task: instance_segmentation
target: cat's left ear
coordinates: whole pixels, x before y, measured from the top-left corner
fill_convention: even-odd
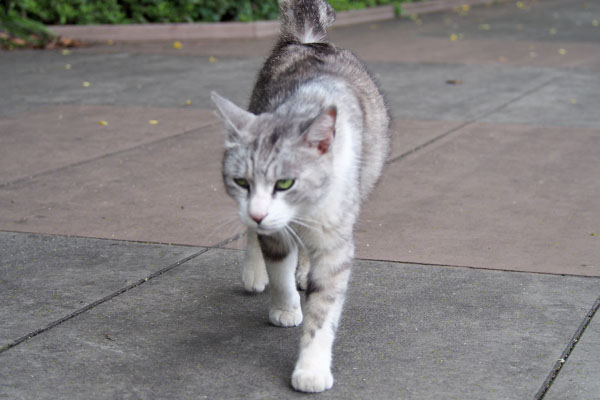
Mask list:
[[[337,110],[336,106],[330,106],[318,117],[314,120],[304,135],[306,141],[310,147],[315,147],[321,155],[325,154],[329,152],[335,136],[335,127],[337,116]]]
[[[248,135],[246,128],[253,122],[256,117],[255,115],[242,109],[232,102],[222,97],[215,92],[211,92],[211,98],[217,107],[222,118],[225,123],[226,127],[230,134],[235,139],[246,139]]]

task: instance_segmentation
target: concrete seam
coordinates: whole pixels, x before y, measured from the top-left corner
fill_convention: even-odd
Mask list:
[[[417,152],[453,133],[462,129],[498,112],[503,109],[537,91],[548,85],[558,79],[557,77],[552,77],[552,78],[535,87],[524,92],[512,99],[491,110],[487,111],[476,117],[463,123],[462,124],[447,131],[433,138],[428,141],[413,148],[393,158],[387,160],[385,164],[391,164],[401,160],[412,154]]]
[[[590,310],[587,314],[567,346],[559,358],[554,365],[554,366],[550,373],[533,399],[538,400],[542,400],[556,379],[562,368],[563,368],[572,352],[584,333],[586,329],[589,325],[592,319],[600,307],[600,297],[598,297]]]
[[[198,132],[219,124],[217,121],[206,125],[188,130],[181,133],[157,139],[156,140],[139,144],[126,148],[87,159],[59,167],[39,172],[32,175],[4,183],[0,183],[0,189],[15,186],[32,180],[37,178],[73,168],[110,157],[118,155],[147,146],[151,146],[157,144],[176,138]]]
[[[239,239],[244,234],[237,234],[216,244],[216,245],[204,248],[197,252],[173,263],[164,268],[149,275],[129,285],[115,291],[81,308],[70,314],[51,323],[44,327],[34,331],[0,347],[0,354],[51,329],[84,313],[116,297],[148,282],[203,254],[213,249],[221,248],[229,243]]]

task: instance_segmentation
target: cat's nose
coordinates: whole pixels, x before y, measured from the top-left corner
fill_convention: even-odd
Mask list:
[[[251,214],[250,217],[259,225],[266,216],[266,214]]]

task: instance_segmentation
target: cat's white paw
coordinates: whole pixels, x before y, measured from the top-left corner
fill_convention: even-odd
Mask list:
[[[334,379],[329,369],[300,369],[296,368],[292,375],[292,386],[295,390],[299,391],[312,393],[321,392],[330,389],[333,385]]]
[[[269,318],[271,323],[276,326],[285,327],[289,327],[296,326],[300,325],[303,319],[303,315],[300,306],[296,309],[290,310],[286,310],[275,308],[271,308],[269,314]]]
[[[268,276],[265,267],[261,266],[262,268],[251,265],[244,265],[242,275],[242,280],[245,290],[250,293],[260,293],[264,291],[269,282]]]

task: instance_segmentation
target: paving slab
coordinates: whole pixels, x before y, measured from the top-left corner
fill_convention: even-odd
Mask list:
[[[132,53],[100,54],[74,51],[66,56],[59,51],[20,51],[16,52],[0,52],[0,72],[5,77],[0,84],[1,91],[12,95],[0,97],[0,116],[33,110],[44,105],[70,104],[189,108],[185,101],[191,100],[193,108],[212,109],[210,90],[216,90],[241,104],[246,104],[257,71],[260,65],[262,58],[242,59],[229,59],[227,63],[211,62],[208,57],[174,57],[166,55],[148,55]]]
[[[600,354],[600,320],[594,317],[576,346],[574,351],[570,355],[566,364],[560,371],[555,381],[543,399],[549,400],[566,399],[593,399],[597,398],[600,391]]]
[[[122,242],[106,240],[93,240],[82,238],[0,232],[0,291],[2,295],[2,303],[0,315],[0,348],[21,337],[29,334],[77,310],[86,305],[147,276],[198,251],[198,248]]]
[[[357,255],[363,258],[394,260],[564,274],[600,275],[600,236],[597,231],[600,224],[600,189],[597,173],[600,169],[598,154],[600,130],[554,128],[523,125],[498,125],[475,122],[415,154],[389,166],[372,198],[363,209],[361,226],[357,229]]]
[[[508,42],[521,41],[556,42],[600,43],[599,35],[600,27],[594,24],[594,20],[600,21],[600,6],[598,2],[583,0],[561,0],[527,1],[511,0],[488,6],[458,7],[452,12],[423,15],[418,16],[421,21],[416,34],[426,36],[449,37],[450,33],[462,33],[464,38],[503,40]]]
[[[319,397],[348,399],[375,398],[529,398],[536,392],[560,350],[572,334],[572,326],[578,324],[594,301],[600,286],[598,279],[411,265],[372,261],[357,261],[335,349],[334,370],[336,386]],[[299,329],[280,329],[268,325],[268,295],[245,295],[238,277],[243,253],[229,250],[211,250],[178,267],[36,337],[0,354],[0,395],[9,398],[163,398],[301,398],[288,387],[296,353]]]
[[[504,1],[488,6],[459,7],[454,11],[345,27],[331,27],[329,36],[336,44],[354,51],[363,59],[371,61],[493,64],[600,69],[600,49],[599,28],[593,24],[600,19],[597,3],[588,1],[558,0],[554,1]],[[158,42],[139,44],[122,44],[97,46],[83,51],[112,53],[119,52],[133,52],[178,55],[195,55],[223,57],[231,56],[246,57],[267,54],[275,39],[270,38],[257,40],[189,41],[184,40],[182,49],[174,49],[171,42]]]
[[[190,130],[213,124],[218,120],[212,111],[154,108],[70,105],[46,107],[37,111],[0,119],[0,185],[6,185],[12,182],[42,173],[47,173],[54,170],[123,151],[134,147],[181,134]]]
[[[221,125],[215,124],[208,127],[189,131],[162,141],[142,145],[123,152],[82,163],[64,169],[0,188],[0,224],[4,230],[61,234],[93,237],[186,244],[198,244],[213,245],[241,230],[232,200],[225,194],[220,174],[223,140]]]

